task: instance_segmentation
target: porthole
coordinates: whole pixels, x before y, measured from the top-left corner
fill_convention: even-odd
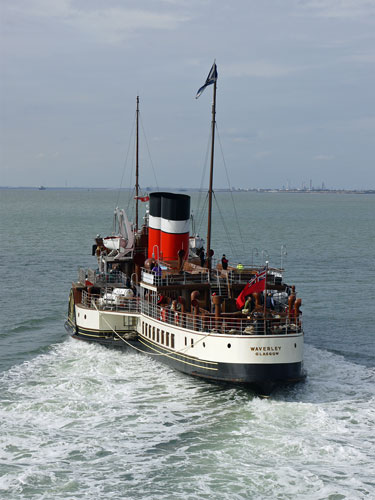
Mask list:
[[[231,344],[229,342],[227,345],[228,348],[231,348]]]
[[[84,319],[86,319],[86,313],[84,316]]]
[[[203,347],[205,347],[205,342],[203,342]]]
[[[297,345],[298,344],[294,343],[294,347],[297,348]]]

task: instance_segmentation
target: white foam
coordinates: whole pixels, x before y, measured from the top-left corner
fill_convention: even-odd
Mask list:
[[[168,498],[185,497],[256,498],[275,497],[322,498],[340,494],[352,498],[375,497],[375,485],[369,478],[373,475],[375,459],[373,430],[375,422],[374,403],[374,370],[347,362],[343,357],[307,346],[306,355],[309,376],[305,384],[276,392],[274,398],[263,400],[242,389],[217,387],[177,373],[146,356],[109,350],[96,346],[70,340],[54,347],[49,352],[4,373],[0,379],[2,432],[0,436],[0,460],[3,465],[0,481],[0,495],[6,493],[7,498],[27,499],[34,498]]]

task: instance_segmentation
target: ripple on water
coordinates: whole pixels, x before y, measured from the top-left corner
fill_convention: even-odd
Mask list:
[[[0,489],[9,498],[164,498],[272,498],[275,490],[280,498],[367,498],[375,495],[375,486],[368,479],[374,471],[375,449],[372,429],[375,423],[374,408],[374,372],[368,368],[350,363],[340,356],[310,346],[306,346],[309,376],[305,384],[277,391],[272,399],[264,400],[241,388],[223,388],[179,374],[151,359],[137,354],[117,352],[69,340],[6,372],[0,378],[2,397],[0,409],[3,432],[0,437],[0,459],[3,464]]]

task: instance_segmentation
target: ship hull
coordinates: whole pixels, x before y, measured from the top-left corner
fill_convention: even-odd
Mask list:
[[[215,335],[212,339],[187,330],[175,328],[142,315],[138,316],[134,330],[121,331],[117,328],[113,329],[109,328],[103,329],[95,328],[94,321],[96,315],[98,324],[104,324],[99,311],[91,320],[91,328],[81,325],[67,324],[67,329],[73,338],[80,340],[99,344],[106,347],[124,350],[131,350],[145,354],[180,372],[213,382],[249,386],[261,395],[268,396],[277,386],[294,383],[304,380],[305,376],[302,359],[303,341],[303,335],[286,335],[274,337],[264,336],[255,337]],[[150,331],[154,328],[168,328],[174,336],[174,348],[163,345],[147,336],[148,328],[144,325],[148,325]],[[105,321],[107,327],[110,323],[119,322],[119,315],[107,314]],[[229,351],[236,351],[236,362],[226,361]],[[190,347],[190,342],[195,344],[195,348]],[[189,348],[185,346],[188,338]]]

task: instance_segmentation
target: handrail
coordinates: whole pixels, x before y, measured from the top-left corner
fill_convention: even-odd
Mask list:
[[[108,297],[106,293],[98,294],[94,294],[83,290],[81,302],[83,306],[90,308],[94,308],[100,310],[107,310],[123,312],[140,313],[140,301],[139,297],[125,298],[121,296],[114,298]]]
[[[262,312],[256,312],[249,316],[235,317],[229,313],[225,313],[218,317],[211,313],[206,313],[199,315],[188,312],[183,313],[178,310],[174,310],[169,307],[156,305],[145,300],[143,301],[138,297],[128,298],[116,297],[116,299],[106,298],[106,293],[98,294],[93,294],[83,290],[81,302],[83,306],[104,311],[126,312],[127,313],[137,314],[141,313],[153,319],[178,327],[184,328],[198,332],[207,332],[231,335],[270,335],[293,334],[298,333],[302,331],[302,322],[301,317],[296,318],[288,316],[282,313],[271,315],[264,317]]]
[[[126,285],[128,280],[127,276],[123,272],[115,270],[108,273],[100,273],[92,269],[88,269],[87,272],[83,269],[81,267],[78,271],[78,281],[84,285],[86,280],[94,285],[112,284]]]
[[[252,315],[244,317],[234,317],[229,314],[223,314],[217,318],[213,313],[197,315],[190,313],[183,313],[180,311],[175,311],[168,307],[158,306],[146,301],[141,301],[141,312],[146,315],[154,319],[180,327],[186,328],[198,332],[213,332],[225,334],[248,335],[264,335],[266,327],[266,335],[287,334],[298,333],[302,331],[302,322],[301,317],[295,318],[286,316],[285,314],[269,315],[264,319],[263,312],[257,312]]]

